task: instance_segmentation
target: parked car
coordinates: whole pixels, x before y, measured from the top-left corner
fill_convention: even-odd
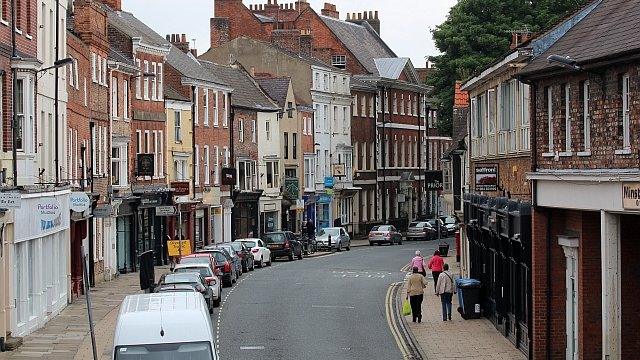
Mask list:
[[[188,284],[164,284],[166,285],[161,285],[157,286],[154,290],[155,293],[182,292],[197,292],[197,291],[192,285]]]
[[[239,239],[235,241],[241,242],[251,249],[254,261],[260,268],[266,265],[271,267],[271,251],[267,248],[265,243],[260,239],[252,238],[247,239]]]
[[[243,272],[242,266],[242,262],[240,258],[232,247],[227,243],[228,244],[219,244],[213,245],[214,248],[221,249],[225,251],[229,254],[232,259],[232,263],[235,268],[238,277],[242,276]]]
[[[426,221],[417,221],[409,224],[409,226],[406,235],[407,240],[431,240],[437,237],[437,233],[435,229]]]
[[[437,230],[440,229],[440,235],[445,237],[448,236],[448,231],[443,221],[439,218],[437,219],[429,219],[428,221],[431,226],[435,229],[436,229],[436,238],[437,236]]]
[[[441,217],[442,222],[443,220],[444,225],[446,228],[449,236],[450,236],[454,235],[457,230],[459,229],[459,225],[458,220],[455,216],[448,216],[444,217]]]
[[[209,314],[206,301],[200,294],[194,292],[170,293],[128,295],[121,304],[113,338],[112,359],[117,360],[152,359],[198,359],[217,360],[216,341],[213,324]],[[164,327],[165,331],[158,331]]]
[[[253,257],[251,253],[251,250],[240,242],[235,241],[227,244],[233,248],[233,249],[241,260],[242,271],[245,272],[254,271],[254,264]]]
[[[349,235],[344,228],[340,227],[331,227],[327,228],[321,229],[316,237],[316,246],[320,248],[329,248],[329,237],[331,237],[331,247],[329,250],[335,249],[341,252],[344,247],[347,251],[350,251],[351,245],[351,240]]]
[[[268,248],[271,252],[271,260],[274,260],[279,257],[287,257],[292,262],[296,257],[301,260],[303,256],[302,250],[302,246],[293,233],[288,231],[281,231],[279,232],[273,232],[265,234],[263,239]]]
[[[195,254],[185,255],[179,259],[179,264],[209,264],[213,272],[216,273],[215,259],[212,254],[202,253],[193,253]],[[215,274],[218,275],[220,274]]]
[[[174,273],[196,272],[203,276],[206,282],[206,285],[210,287],[213,291],[212,301],[214,306],[216,307],[220,305],[222,294],[222,283],[220,279],[217,275],[220,271],[215,269],[215,264],[213,270],[209,263],[195,263],[193,264],[180,264],[174,269]]]
[[[209,312],[213,313],[213,289],[206,285],[206,279],[199,273],[191,271],[187,272],[176,272],[163,275],[160,279],[158,286],[158,289],[162,289],[164,286],[174,284],[190,285],[203,296],[206,301]]]
[[[204,249],[199,251],[199,253],[209,253],[213,255],[215,259],[216,269],[221,272],[222,284],[223,286],[230,287],[234,283],[235,283],[238,277],[233,261],[230,255],[226,251],[222,249],[210,248],[212,246],[209,246]]]
[[[394,225],[380,225],[378,226],[374,226],[369,233],[368,238],[370,247],[371,246],[376,243],[379,244],[383,243],[387,243],[391,245],[397,244],[402,245],[402,234],[398,232]]]

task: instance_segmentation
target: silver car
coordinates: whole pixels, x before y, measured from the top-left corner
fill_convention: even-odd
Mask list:
[[[329,236],[331,239],[331,246],[330,250],[336,249],[338,251],[342,251],[343,248],[349,251],[351,247],[351,240],[349,235],[344,228],[338,227],[331,227],[327,228],[321,229],[316,238],[316,243],[317,247],[322,248],[329,248]]]
[[[374,226],[369,233],[368,239],[369,241],[369,245],[371,246],[375,243],[381,244],[382,243],[387,243],[393,245],[396,243],[400,245],[402,244],[402,234],[398,232],[394,225],[380,225],[378,226]]]

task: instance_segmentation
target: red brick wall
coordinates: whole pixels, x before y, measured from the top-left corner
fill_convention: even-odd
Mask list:
[[[531,200],[531,188],[525,174],[530,171],[531,163],[530,157],[526,156],[524,157],[518,157],[504,158],[471,162],[470,171],[470,181],[472,188],[475,183],[475,167],[493,164],[498,164],[498,187],[504,190],[504,196],[511,195],[512,198],[527,200]],[[497,191],[485,191],[483,193],[489,196],[503,196],[503,190]]]
[[[578,264],[579,268],[579,332],[579,339],[580,359],[601,359],[602,349],[602,305],[601,290],[602,286],[601,279],[601,257],[600,234],[600,214],[596,212],[585,212],[581,213],[581,224],[575,224],[580,235],[579,254]]]
[[[376,139],[376,126],[374,116],[371,112],[369,104],[375,100],[376,92],[368,92],[352,90],[352,95],[357,98],[357,110],[352,106],[351,134],[351,138],[353,146],[358,146],[357,151],[355,148],[353,153],[355,158],[357,152],[358,157],[354,159],[354,168],[358,169],[369,168],[371,160],[375,155],[371,150],[371,143],[375,143]],[[366,143],[366,165],[362,161],[362,143]],[[364,115],[361,111],[362,97],[365,96],[366,106]]]
[[[637,358],[640,353],[640,306],[637,301],[640,297],[640,288],[639,284],[640,274],[640,266],[638,266],[638,259],[640,259],[640,242],[638,241],[640,232],[640,217],[636,215],[622,215],[620,224],[621,230],[621,267],[622,271],[621,276],[621,290],[622,308],[621,312],[622,326],[622,336],[621,340],[622,348],[622,359],[630,359]]]
[[[268,33],[263,30],[259,21],[252,13],[242,2],[242,0],[216,0],[214,3],[214,13],[215,17],[211,21],[211,47],[214,48],[224,44],[225,40],[228,41],[236,38],[240,36],[246,36],[265,41],[269,41]]]
[[[561,85],[566,83],[570,84],[570,112],[572,120],[572,152],[582,151],[584,140],[582,128],[582,107],[580,97],[580,82],[588,78],[584,75],[557,77],[537,82],[536,103],[537,131],[533,140],[538,149],[538,167],[542,169],[551,169],[555,168],[568,169],[621,168],[637,167],[640,160],[639,152],[640,136],[640,103],[632,100],[630,107],[630,117],[631,127],[630,131],[631,155],[615,155],[615,150],[622,149],[622,137],[619,131],[619,114],[622,104],[618,88],[618,75],[628,73],[630,77],[631,100],[640,97],[640,65],[631,64],[608,68],[603,79],[596,76],[590,77],[591,149],[591,156],[583,157],[576,156],[562,157],[557,161],[552,157],[543,157],[542,153],[549,152],[548,144],[547,107],[545,100],[545,89],[548,85],[552,89],[554,133],[554,151],[565,151],[565,142],[564,99],[561,99]]]
[[[247,157],[256,161],[258,160],[258,154],[257,135],[256,138],[256,143],[252,142],[252,125],[255,120],[257,128],[257,112],[236,108],[234,111],[235,116],[234,121],[234,136],[233,134],[235,158],[237,162],[239,157]],[[241,141],[239,129],[240,127],[240,122],[242,122],[244,126],[244,136]]]

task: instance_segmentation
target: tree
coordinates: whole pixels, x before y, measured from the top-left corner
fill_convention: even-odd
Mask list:
[[[574,11],[589,0],[460,0],[452,7],[446,20],[432,31],[436,46],[443,54],[429,58],[435,64],[436,70],[428,79],[428,84],[434,87],[433,96],[436,100],[439,111],[439,120],[438,127],[442,134],[452,134],[452,113],[455,80],[467,80],[477,71],[486,66],[509,50],[512,32],[522,30],[536,32],[547,28],[556,23],[569,12]]]

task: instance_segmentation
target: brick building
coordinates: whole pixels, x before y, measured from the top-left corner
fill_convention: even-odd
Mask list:
[[[191,162],[194,166],[189,171],[192,192],[189,197],[190,206],[182,206],[184,212],[182,216],[184,237],[192,240],[194,249],[201,248],[206,245],[232,238],[230,224],[223,225],[225,221],[220,211],[225,199],[230,198],[229,190],[221,184],[222,168],[229,167],[228,162],[230,155],[230,121],[231,113],[228,105],[232,88],[197,60],[189,45],[184,34],[173,34],[165,36],[173,45],[167,59],[166,78],[165,82],[173,88],[182,97],[186,99],[193,105],[192,112],[185,121],[192,121],[193,134],[184,134],[191,137],[187,142],[191,143]],[[175,131],[175,127],[168,127],[166,132]],[[171,226],[170,233],[174,233],[178,230]],[[170,146],[176,147],[175,138]],[[171,155],[175,157],[175,150]],[[225,159],[224,164],[220,159]]]
[[[274,0],[265,4],[245,6],[240,0],[221,0],[214,3],[216,17],[211,20],[211,49],[224,47],[235,39],[244,36],[273,43],[295,53],[312,56],[326,63],[373,82],[380,94],[383,87],[390,97],[388,106],[392,106],[395,93],[396,112],[383,122],[389,149],[398,148],[399,160],[391,159],[393,165],[388,165],[385,158],[384,171],[375,179],[383,185],[377,186],[379,203],[400,204],[396,206],[380,206],[375,218],[405,224],[420,214],[435,212],[440,196],[434,193],[428,198],[422,186],[423,180],[417,155],[419,147],[424,160],[432,160],[426,155],[429,150],[428,141],[433,150],[430,154],[437,154],[431,163],[434,168],[439,169],[442,155],[449,145],[450,138],[438,136],[435,132],[426,138],[427,122],[424,118],[426,114],[426,95],[429,89],[422,85],[411,63],[399,58],[379,37],[380,21],[377,12],[369,11],[357,14],[349,14],[346,20],[340,20],[336,5],[326,3],[319,15],[306,1],[298,1],[292,4],[279,4]],[[401,190],[396,184],[400,178],[406,178]],[[382,118],[381,107],[377,106],[377,119]],[[382,149],[381,142],[376,144],[376,150],[380,154]],[[349,208],[347,220],[353,212]],[[387,121],[396,122],[387,127]],[[404,200],[399,203],[396,199]]]
[[[640,82],[637,57],[640,52],[640,42],[635,34],[640,14],[638,1],[605,0],[592,2],[572,16],[574,26],[521,71],[520,76],[531,85],[532,168],[528,177],[532,184],[533,217],[532,280],[533,358],[572,359],[635,359],[640,348],[637,290],[639,269],[636,259],[640,251],[638,239],[638,193],[640,178],[638,170],[638,142]]]
[[[229,234],[227,241],[231,241],[231,235],[237,238],[260,237],[263,233],[280,229],[282,222],[282,205],[283,197],[281,188],[284,184],[283,142],[280,127],[280,108],[260,87],[246,70],[240,64],[220,65],[201,59],[201,64],[216,77],[233,88],[233,94],[230,101],[232,112],[232,126],[229,132],[233,137],[231,151],[225,153],[223,168],[237,168],[237,186],[232,190],[233,212],[225,207],[225,222],[229,222],[232,228],[233,234]]]

